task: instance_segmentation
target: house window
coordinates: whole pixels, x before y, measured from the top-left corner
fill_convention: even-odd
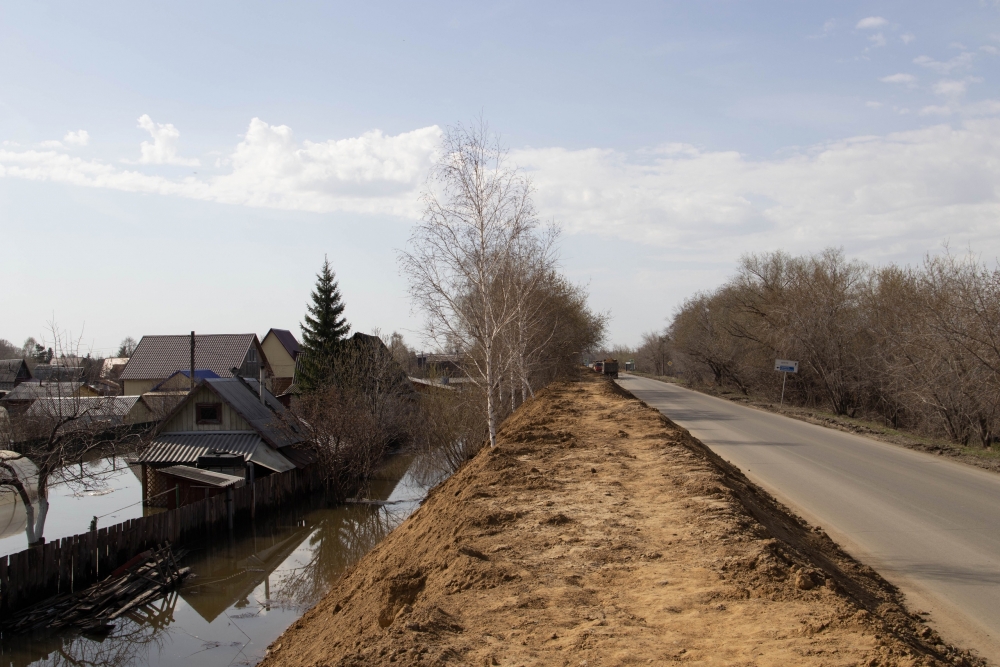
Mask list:
[[[221,403],[198,403],[196,406],[196,420],[197,424],[221,424]]]

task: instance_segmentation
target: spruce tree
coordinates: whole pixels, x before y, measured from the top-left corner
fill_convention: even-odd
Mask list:
[[[317,276],[316,288],[311,295],[312,303],[308,306],[305,321],[301,326],[302,332],[302,349],[303,357],[299,370],[298,387],[305,392],[314,391],[332,382],[337,354],[350,328],[349,324],[343,316],[344,307],[335,274],[330,267],[328,260],[325,255],[321,272]]]

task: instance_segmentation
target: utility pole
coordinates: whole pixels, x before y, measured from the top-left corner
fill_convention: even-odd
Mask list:
[[[195,385],[195,331],[191,331],[190,336],[190,385],[191,391],[194,391]]]

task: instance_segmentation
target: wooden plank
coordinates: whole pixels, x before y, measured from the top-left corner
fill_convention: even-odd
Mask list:
[[[72,544],[72,538],[63,538],[60,542],[60,577],[59,588],[61,594],[72,591],[72,571],[73,555],[71,550]]]

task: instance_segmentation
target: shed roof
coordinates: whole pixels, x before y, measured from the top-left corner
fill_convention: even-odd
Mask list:
[[[140,380],[163,379],[180,370],[190,368],[190,335],[153,335],[142,337],[120,376],[120,380]],[[241,367],[251,346],[256,343],[256,334],[212,334],[214,335],[195,335],[195,354],[196,368],[210,370],[220,377],[230,377],[232,368]]]
[[[83,386],[83,382],[50,382],[28,381],[20,384],[11,391],[4,397],[4,401],[31,401],[41,398],[48,398],[71,397],[75,396]]]
[[[160,473],[189,480],[208,486],[219,488],[225,488],[231,486],[242,486],[246,479],[242,477],[226,474],[184,465],[177,465],[159,469]]]
[[[39,398],[29,407],[25,414],[31,417],[55,417],[60,418],[81,416],[94,419],[112,419],[119,421],[125,418],[140,400],[141,396],[100,396],[98,397],[75,397]]]
[[[301,350],[298,342],[292,333],[288,330],[272,328],[268,331],[268,335],[273,334],[293,360],[296,359]]]
[[[161,434],[154,439],[143,453],[136,459],[136,463],[156,464],[176,464],[196,463],[199,456],[204,455],[213,450],[224,451],[241,455],[248,461],[252,461],[277,472],[284,472],[295,467],[290,461],[265,443],[256,433],[246,432],[204,432],[186,432]]]
[[[0,361],[0,388],[12,388],[17,381],[32,378],[26,363],[23,359],[4,359]]]

